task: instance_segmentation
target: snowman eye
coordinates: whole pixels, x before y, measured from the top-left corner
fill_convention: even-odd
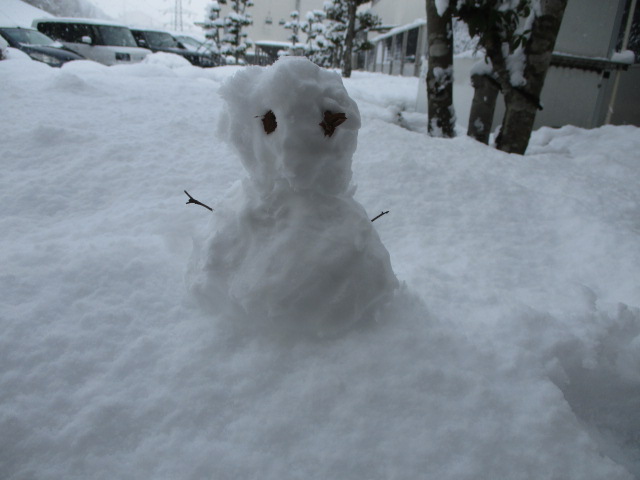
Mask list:
[[[335,131],[336,128],[347,120],[345,113],[334,113],[328,110],[324,112],[323,121],[319,125],[323,128],[325,136],[331,137]]]
[[[266,114],[261,117],[262,119],[263,127],[266,134],[270,134],[274,132],[277,128],[277,124],[276,117],[272,110],[269,110]]]

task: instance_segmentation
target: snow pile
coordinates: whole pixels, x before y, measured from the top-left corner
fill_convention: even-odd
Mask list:
[[[339,331],[365,317],[374,315],[377,307],[389,299],[397,285],[388,255],[364,209],[353,197],[351,162],[356,148],[360,117],[357,105],[348,95],[338,74],[321,69],[305,58],[287,57],[268,68],[254,67],[243,69],[225,83],[221,91],[228,107],[223,121],[224,134],[237,151],[249,177],[218,210],[213,236],[196,269],[195,291],[217,308],[230,301],[252,316],[323,334]]]
[[[191,63],[181,55],[165,52],[155,52],[149,54],[143,59],[142,63],[153,65],[161,65],[171,69],[177,69],[191,66]]]
[[[29,62],[33,61],[29,56],[29,55],[22,51],[18,49],[12,47],[8,47],[3,50],[4,58],[14,60],[19,60]],[[38,68],[37,66],[33,68]],[[30,68],[30,66],[26,68]]]
[[[631,65],[635,62],[635,52],[631,50],[626,50],[622,51],[617,51],[612,53],[611,60],[617,62],[623,63]]]

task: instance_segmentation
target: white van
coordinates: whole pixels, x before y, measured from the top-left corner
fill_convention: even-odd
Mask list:
[[[137,47],[136,42],[129,28],[123,25],[102,20],[74,18],[61,18],[53,17],[33,20],[33,27],[48,36],[60,42],[67,48],[86,58],[107,65],[141,62],[150,51],[146,49]]]

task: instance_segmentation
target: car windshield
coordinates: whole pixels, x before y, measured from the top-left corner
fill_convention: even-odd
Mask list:
[[[12,40],[21,44],[32,45],[41,45],[48,46],[53,44],[54,40],[39,32],[35,30],[23,29],[5,29],[3,30]]]
[[[103,44],[111,46],[137,47],[137,45],[131,32],[127,27],[109,26],[101,25],[97,27],[99,30]]]
[[[181,37],[177,37],[180,42],[181,43],[187,48],[195,51],[199,49],[202,45],[202,43],[192,38],[188,37],[180,36]]]
[[[145,34],[148,43],[150,47],[155,48],[179,48],[178,42],[168,33],[147,31]]]

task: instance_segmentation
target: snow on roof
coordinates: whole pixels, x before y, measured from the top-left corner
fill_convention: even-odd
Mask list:
[[[285,41],[263,40],[253,42],[258,46],[264,46],[287,47],[291,47],[293,43]]]
[[[51,17],[47,18],[40,18],[34,19],[34,22],[39,21],[46,22],[69,23],[81,23],[94,25],[115,26],[120,27],[124,27],[128,28],[127,26],[121,23],[115,22],[110,20],[98,19],[83,18],[77,17]]]
[[[169,31],[164,29],[158,28],[139,26],[133,25],[129,25],[130,30],[136,30],[148,32],[167,33],[174,35]]]
[[[7,27],[30,27],[34,18],[53,17],[49,13],[25,3],[20,0],[3,0],[0,3],[0,26]]]
[[[426,18],[419,18],[408,24],[402,25],[394,28],[383,34],[376,37],[371,40],[373,42],[377,42],[384,39],[388,38],[412,29],[417,28],[421,26],[426,25]]]
[[[169,30],[169,34],[170,33],[175,37],[189,37],[199,41],[202,42],[206,41],[207,39],[201,32],[177,31],[173,30]]]

